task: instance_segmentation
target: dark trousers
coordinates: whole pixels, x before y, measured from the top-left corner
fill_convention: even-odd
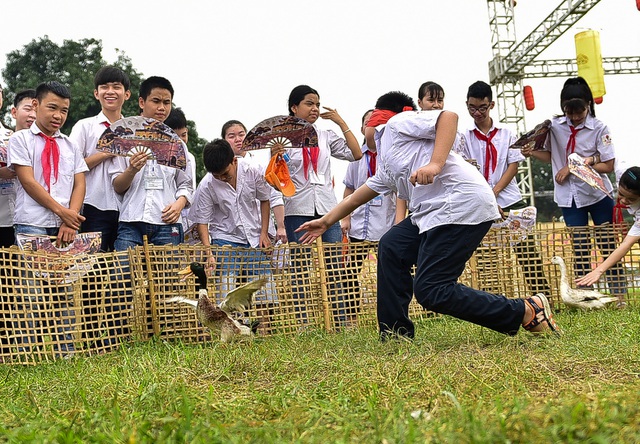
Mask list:
[[[86,219],[81,226],[81,232],[102,232],[100,251],[105,252],[114,251],[114,244],[117,237],[119,212],[114,210],[102,211],[90,205],[84,204],[82,214]]]
[[[4,248],[8,248],[15,244],[15,235],[13,226],[8,227],[0,227],[0,247]]]
[[[491,227],[492,221],[476,225],[448,225],[437,227],[421,234],[408,218],[390,229],[380,240],[378,258],[378,319],[381,336],[383,340],[388,334],[414,337],[415,327],[407,315],[413,288],[417,300],[424,308],[483,326],[505,334],[515,335],[521,324],[524,316],[524,301],[520,299],[511,299],[470,288],[457,282],[464,269],[466,263]],[[417,268],[413,287],[410,273],[411,265],[417,256]]]

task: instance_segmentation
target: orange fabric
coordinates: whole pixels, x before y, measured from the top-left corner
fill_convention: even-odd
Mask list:
[[[275,154],[271,159],[265,173],[265,178],[268,183],[280,191],[284,196],[289,197],[293,196],[296,191],[295,187],[291,179],[287,164],[280,154]]]

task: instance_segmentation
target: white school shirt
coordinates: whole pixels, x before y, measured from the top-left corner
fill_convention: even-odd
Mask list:
[[[242,244],[248,244],[254,248],[259,246],[261,227],[261,215],[259,201],[268,201],[271,194],[271,188],[260,171],[243,161],[237,163],[237,176],[235,189],[228,183],[214,178],[211,174],[207,174],[200,183],[189,216],[194,223],[209,224],[209,233],[212,239],[219,239]]]
[[[422,233],[439,226],[452,224],[459,225],[476,225],[480,223],[496,220],[500,217],[496,200],[490,187],[482,175],[478,173],[477,169],[452,150],[449,154],[441,173],[436,176],[433,183],[426,185],[412,185],[409,180],[413,172],[429,163],[433,151],[436,131],[435,126],[441,110],[430,111],[408,111],[397,114],[389,120],[381,140],[377,174],[367,180],[366,185],[374,191],[380,194],[396,191],[399,198],[408,200],[412,221]]]
[[[245,156],[236,156],[239,162],[245,162],[249,165],[259,170],[263,176],[266,170],[266,166],[259,162],[256,156],[254,156],[250,153],[246,153]],[[283,206],[284,202],[282,193],[271,187],[270,202],[270,207],[273,212],[273,208],[277,206]],[[271,238],[275,238],[277,233],[274,221],[275,217],[271,217],[269,222],[269,226],[268,233]]]
[[[0,179],[0,227],[12,227],[14,222],[15,201],[16,197],[15,179]],[[2,138],[4,146],[7,146],[12,131],[6,128],[0,123],[0,138]]]
[[[490,173],[488,180],[489,185],[493,189],[499,181],[509,166],[514,163],[519,163],[525,159],[520,150],[508,148],[516,141],[515,136],[507,127],[492,125],[490,132],[497,128],[499,129],[491,141],[496,149],[498,157],[495,170]],[[475,159],[478,164],[480,173],[484,177],[484,171],[486,159],[486,142],[477,138],[473,130],[475,129],[481,132],[475,124],[474,127],[467,130],[463,133],[465,140],[465,146],[466,152],[464,156],[468,159]],[[498,205],[503,208],[508,207],[522,200],[522,196],[517,184],[515,176],[504,189],[498,194],[497,199]]]
[[[393,225],[395,221],[396,203],[396,196],[394,192],[388,194],[379,196],[354,210],[351,215],[351,227],[349,232],[349,236],[360,240],[365,240],[378,241]],[[362,147],[363,157],[359,160],[349,164],[346,171],[343,182],[346,187],[355,190],[365,183],[370,175],[370,157],[368,148],[365,143]]]
[[[58,180],[54,178],[53,164],[51,169],[50,186],[49,194],[61,205],[68,208],[74,185],[74,175],[89,171],[79,147],[59,131],[54,134],[59,148],[60,155],[59,159]],[[17,132],[10,138],[8,153],[10,165],[19,165],[32,167],[35,180],[46,189],[46,185],[44,180],[41,155],[45,145],[45,139],[38,135],[42,132],[34,122],[31,127]],[[19,180],[16,180],[16,208],[14,216],[14,223],[48,228],[60,227],[62,220],[50,210],[42,206],[29,195],[22,186]]]
[[[582,157],[589,157],[599,153],[602,162],[615,159],[615,152],[608,127],[604,123],[588,114],[584,123],[576,129],[584,128],[576,134],[576,143],[575,152]],[[605,193],[594,188],[573,174],[570,174],[563,184],[558,184],[554,179],[554,199],[559,207],[570,207],[575,199],[577,209],[594,204],[606,197]],[[551,152],[551,160],[553,176],[567,164],[567,158],[566,147],[571,133],[570,128],[571,122],[564,116],[552,118],[549,134],[544,149]],[[611,193],[614,189],[606,174],[600,174],[607,190]]]
[[[630,228],[627,235],[630,236],[640,236],[640,202],[637,202],[629,206],[628,211],[634,218],[634,223]]]
[[[316,212],[321,215],[327,214],[337,203],[332,181],[330,162],[332,156],[342,160],[353,161],[354,157],[344,138],[339,137],[334,131],[321,129],[314,124],[318,137],[319,155],[317,169],[318,183],[313,183],[314,174],[311,162],[309,162],[309,179],[305,179],[303,168],[303,148],[288,148],[287,152],[290,158],[288,165],[289,172],[296,189],[294,196],[290,197],[284,197],[285,215],[314,216]]]
[[[119,208],[119,198],[112,185],[108,172],[108,168],[113,159],[105,159],[86,173],[86,192],[84,202],[102,211],[117,211]],[[73,127],[69,137],[73,141],[80,147],[85,158],[97,153],[96,147],[100,137],[108,127],[104,123],[110,123],[107,117],[101,111],[98,115],[91,117],[79,120]]]
[[[162,221],[162,210],[183,195],[187,200],[189,205],[192,200],[193,191],[192,178],[188,166],[186,170],[159,165],[152,160],[148,160],[145,166],[135,175],[129,188],[122,197],[119,218],[119,222],[141,222],[158,225],[169,225]],[[124,172],[129,165],[129,157],[113,157],[108,169],[112,185],[115,178]],[[145,178],[149,175],[154,175],[162,180],[163,189],[146,189],[147,180]],[[182,223],[181,215],[176,223]]]

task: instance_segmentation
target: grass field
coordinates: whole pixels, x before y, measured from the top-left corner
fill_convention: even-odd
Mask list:
[[[379,343],[376,332],[365,328],[332,335],[313,330],[295,337],[264,337],[249,343],[189,345],[156,341],[125,346],[115,353],[89,358],[77,358],[34,366],[0,366],[0,442],[76,443],[83,442],[330,443],[453,443],[640,442],[640,310],[636,308],[595,312],[564,312],[556,316],[564,331],[563,337],[536,336],[523,332],[512,338],[444,316],[419,323],[415,342]]]

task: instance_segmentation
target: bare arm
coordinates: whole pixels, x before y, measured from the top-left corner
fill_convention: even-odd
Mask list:
[[[605,260],[592,271],[583,277],[576,279],[576,285],[588,286],[598,281],[601,276],[610,268],[617,263],[628,253],[635,243],[640,240],[640,236],[631,236],[627,235],[619,247],[614,250],[609,257]]]
[[[351,223],[350,221],[351,217],[351,213],[349,213],[343,218],[342,219],[340,223],[343,235],[343,236],[347,236],[349,232],[351,227]],[[345,199],[349,196],[353,194],[355,190],[351,188],[345,187],[345,189],[343,195],[343,199]]]
[[[403,199],[397,198],[396,201],[396,213],[395,220],[394,224],[397,224],[403,220],[407,217],[407,201]]]
[[[268,199],[264,201],[260,201],[261,224],[260,241],[260,247],[264,248],[270,246],[271,244],[268,234],[269,225],[270,217],[270,203]]]
[[[310,243],[323,234],[328,228],[360,206],[379,195],[365,184],[360,187],[352,194],[342,201],[328,213],[319,219],[307,222],[301,225],[295,232],[306,231],[300,238],[300,243]]]
[[[417,183],[422,185],[433,183],[435,176],[439,174],[444,166],[447,158],[452,147],[456,137],[458,117],[455,113],[448,111],[443,111],[438,117],[436,125],[436,134],[434,150],[429,163],[423,166],[411,174],[410,180],[414,185]]]
[[[276,242],[279,241],[286,244],[288,240],[284,220],[285,213],[284,210],[284,205],[277,205],[272,208],[276,223]]]
[[[148,156],[144,152],[140,151],[131,157],[129,164],[125,171],[116,177],[113,181],[113,186],[115,191],[120,194],[124,194],[130,187],[136,174],[145,166]]]
[[[89,156],[84,159],[89,169],[92,169],[99,164],[108,159],[115,156],[115,154],[103,152],[97,152]]]
[[[86,191],[86,185],[85,172],[74,174],[74,183],[69,205],[69,210],[79,216],[84,220],[85,218],[79,215],[79,213],[83,203]],[[63,219],[62,225],[60,227],[57,238],[58,245],[73,242],[77,231],[81,227],[78,225],[77,227],[68,225]]]
[[[494,195],[498,196],[501,191],[510,183],[517,173],[518,167],[518,163],[516,162],[508,165],[506,170],[500,179],[496,184],[493,189]]]

